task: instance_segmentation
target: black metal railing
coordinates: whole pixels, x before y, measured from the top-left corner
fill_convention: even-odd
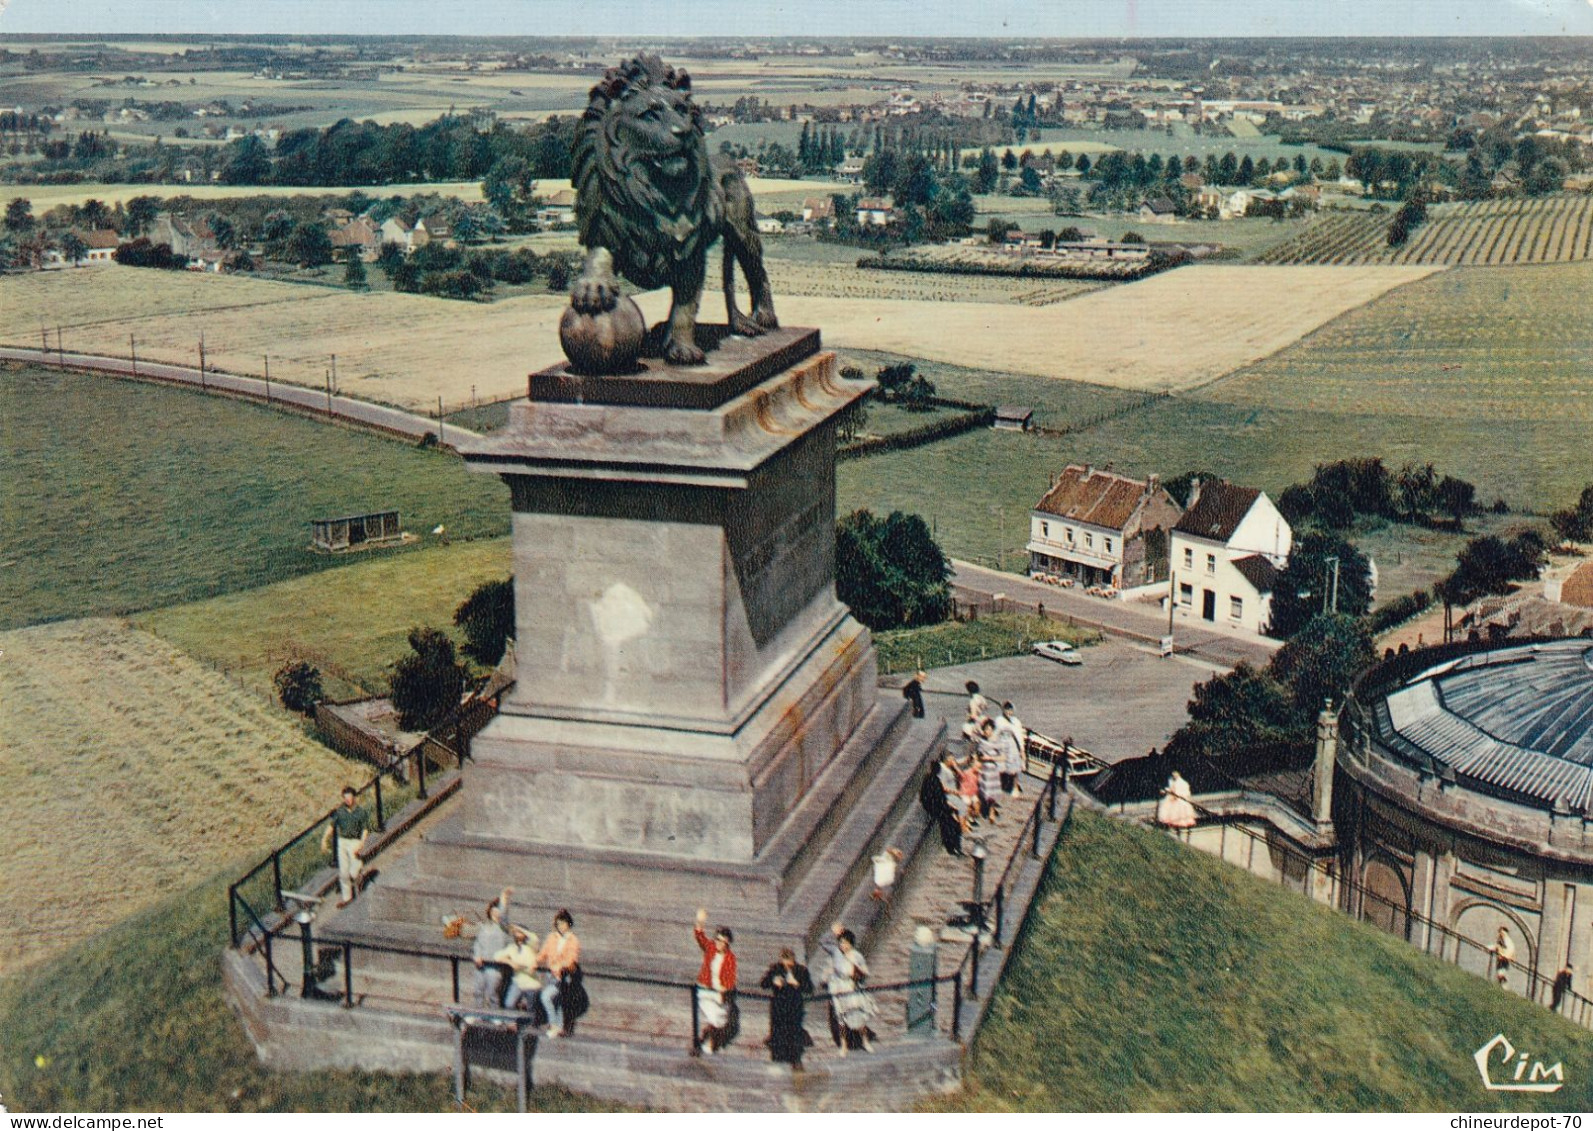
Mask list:
[[[259,908],[280,914],[286,912],[282,893],[312,876],[330,862],[318,843],[339,806],[332,806],[228,886],[230,946],[237,947],[247,938],[257,939],[264,926]],[[388,821],[414,802],[425,802],[431,797],[427,759],[424,744],[405,755],[397,756],[357,790],[357,801],[364,805],[369,798],[377,834],[386,832]],[[374,858],[386,844],[380,841],[366,859]],[[247,909],[247,919],[239,913]],[[391,779],[384,787],[384,778]]]
[[[975,923],[969,943],[954,969],[935,977],[866,985],[861,991],[872,996],[929,986],[932,1026],[940,1026],[939,1007],[942,993],[951,993],[950,1037],[961,1041],[965,1025],[964,1011],[968,1002],[980,999],[980,962],[984,947],[984,925],[990,932],[991,946],[1002,947],[1007,925],[1004,918],[1010,888],[1024,862],[1039,859],[1044,824],[1057,822],[1057,796],[1066,786],[1063,766],[1055,763],[989,895],[990,924]],[[356,968],[363,956],[411,959],[447,967],[447,998],[455,1005],[462,1004],[461,966],[474,963],[468,952],[339,939],[326,943],[341,953],[341,992],[309,991],[315,980],[305,979],[306,995],[339,1002],[343,1008],[355,1008],[366,996],[355,991]],[[231,893],[234,914],[243,913],[249,921],[242,933],[258,940],[254,949],[265,964],[268,996],[286,989],[292,983],[275,964],[275,947],[281,939],[301,945],[307,958],[315,948],[304,925],[285,918],[274,927],[266,925],[235,884]],[[686,994],[692,1048],[698,1048],[703,1038],[696,983],[615,972],[582,969],[583,980],[646,987],[665,994]],[[739,1002],[768,1002],[773,996],[757,990],[737,990]],[[272,868],[274,874],[285,865],[274,864],[284,850],[279,850],[249,873],[254,876]],[[330,812],[289,843],[298,844],[330,817]],[[840,994],[817,993],[807,999],[812,1003],[827,1004]],[[235,941],[241,936],[236,920],[232,929]],[[1061,816],[1065,824],[1071,808]],[[903,1017],[904,1030],[911,1018]],[[913,1007],[910,999],[903,1013]]]
[[[1407,905],[1401,904],[1330,868],[1329,862],[1251,828],[1231,814],[1218,813],[1192,801],[1197,817],[1208,826],[1219,824],[1252,839],[1270,852],[1281,851],[1304,863],[1303,885],[1311,875],[1318,875],[1339,890],[1355,897],[1360,903],[1355,909],[1334,903],[1341,910],[1379,926],[1366,915],[1367,901],[1388,910],[1390,933],[1398,934],[1425,952],[1460,967],[1462,953],[1469,952],[1484,958],[1485,977],[1497,977],[1498,957],[1496,949],[1462,934]],[[1526,984],[1525,997],[1555,1010],[1585,1027],[1593,1028],[1593,1000],[1576,992],[1558,978],[1548,978],[1530,965],[1511,961],[1509,969],[1521,972]],[[1413,926],[1422,928],[1424,935],[1420,945],[1411,937]],[[1432,945],[1434,937],[1440,940],[1436,949]]]

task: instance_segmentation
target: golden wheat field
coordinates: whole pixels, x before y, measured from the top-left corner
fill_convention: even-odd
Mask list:
[[[1428,267],[1262,267],[1216,265],[1185,267],[1041,307],[963,302],[934,303],[776,295],[783,322],[822,327],[828,345],[892,352],[970,367],[1063,378],[1142,391],[1191,388],[1273,353],[1342,314],[1436,269]]]
[[[271,846],[336,802],[337,789],[352,773],[344,761],[302,734],[292,721],[158,638],[114,619],[70,621],[0,633],[0,721],[7,740],[0,749],[0,790],[9,813],[27,817],[8,822],[8,851],[0,855],[0,891],[5,893],[6,914],[0,918],[0,974],[61,951],[151,904]]]
[[[0,307],[8,311],[0,342],[31,347],[40,343],[40,327],[61,324],[64,349],[127,357],[129,333],[136,337],[139,358],[196,366],[201,332],[209,367],[260,376],[269,353],[272,379],[320,388],[336,354],[339,392],[430,413],[441,396],[445,409],[524,393],[526,373],[561,360],[555,327],[566,301],[559,295],[526,295],[481,305],[394,293],[355,293],[329,287],[111,266],[0,277]],[[836,294],[775,294],[784,324],[820,326],[830,345],[892,352],[973,367],[1071,379],[1136,390],[1187,389],[1271,354],[1348,310],[1435,270],[1431,267],[1213,266],[1183,268],[1065,300],[1066,287],[1036,280],[1015,281],[1042,304],[958,300],[947,283],[945,301]],[[638,296],[650,321],[668,314],[667,292]],[[712,291],[704,297],[704,318],[721,319],[722,299]],[[903,286],[895,278],[868,285]]]

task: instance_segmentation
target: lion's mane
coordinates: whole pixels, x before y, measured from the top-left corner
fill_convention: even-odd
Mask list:
[[[693,143],[687,148],[690,176],[681,179],[682,186],[661,186],[654,181],[645,162],[631,159],[617,131],[624,114],[634,113],[637,102],[626,97],[631,91],[658,86],[689,93],[691,80],[686,71],[667,66],[656,55],[642,54],[608,71],[592,91],[573,146],[572,183],[576,191],[580,243],[587,247],[601,246],[612,251],[617,271],[639,287],[652,288],[680,281],[702,271],[708,245],[716,238],[723,218],[723,202],[709,158],[698,107],[692,102]],[[687,231],[684,239],[675,237],[684,220]]]

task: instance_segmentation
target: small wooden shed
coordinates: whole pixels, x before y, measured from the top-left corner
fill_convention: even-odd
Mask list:
[[[1017,406],[1005,405],[996,407],[992,422],[992,428],[1008,430],[1029,431],[1032,426],[1033,410],[1027,406]]]
[[[316,549],[331,552],[345,551],[367,545],[401,541],[402,537],[399,511],[394,510],[353,516],[312,520],[312,543]]]

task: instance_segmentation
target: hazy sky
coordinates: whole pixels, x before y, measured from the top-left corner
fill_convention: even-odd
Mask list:
[[[197,33],[559,35],[855,35],[1088,37],[1290,35],[1466,36],[1471,35],[1593,35],[1593,0],[971,0],[471,0],[0,0],[0,33]]]

